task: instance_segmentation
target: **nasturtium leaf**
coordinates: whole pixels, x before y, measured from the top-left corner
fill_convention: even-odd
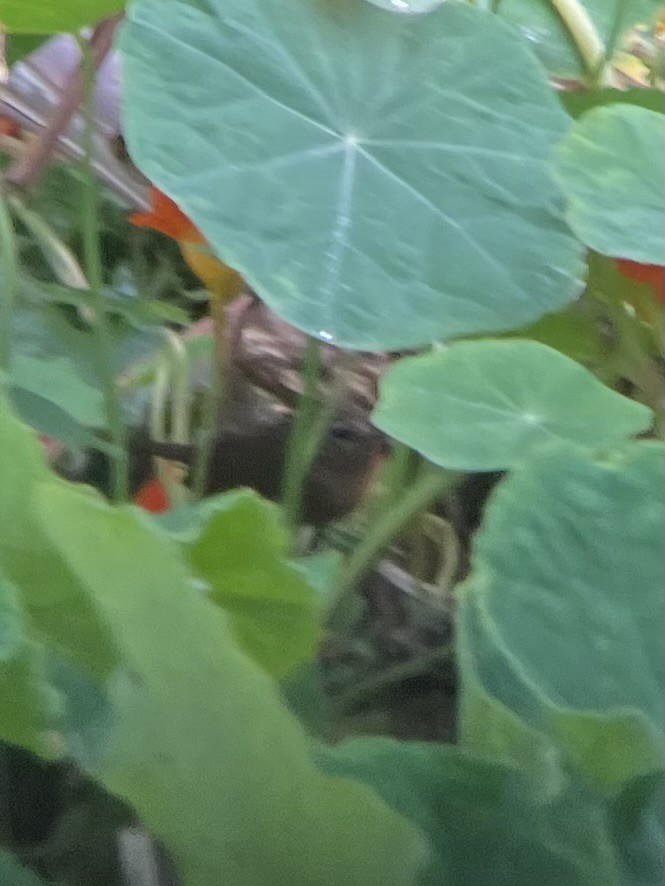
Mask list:
[[[562,76],[581,76],[587,72],[579,50],[561,15],[552,0],[501,0],[497,3],[499,16],[516,28],[551,73]],[[586,13],[604,46],[612,52],[618,48],[621,38],[634,25],[652,21],[662,5],[659,0],[577,0],[566,5],[574,10],[579,6],[582,13]]]
[[[404,359],[395,364],[382,379],[379,401],[372,420],[385,433],[415,449],[436,464],[452,470],[487,471],[511,468],[530,455],[536,448],[557,438],[592,447],[609,447],[648,428],[653,417],[650,409],[607,388],[582,366],[550,347],[528,340],[483,340],[456,342],[442,350]]]
[[[114,646],[108,631],[91,606],[87,595],[56,551],[48,544],[34,511],[33,498],[35,485],[54,476],[47,466],[42,447],[35,435],[12,414],[5,399],[0,397],[0,520],[0,565],[5,576],[22,592],[29,588],[29,593],[22,595],[22,604],[33,628],[41,642],[60,650],[66,637],[75,634],[78,642],[70,651],[93,675],[106,676],[116,663]]]
[[[8,31],[23,34],[49,34],[68,31],[75,31],[104,17],[120,11],[125,5],[124,0],[56,0],[0,0],[0,25]]]
[[[282,678],[296,665],[312,658],[320,634],[317,615],[320,608],[315,590],[308,584],[304,572],[288,560],[288,536],[277,508],[250,490],[217,498],[215,511],[195,542],[186,548],[186,557],[195,575],[210,584],[209,598],[222,608],[229,618],[235,636],[241,648],[275,678]]]
[[[509,337],[529,339],[551,347],[587,367],[594,367],[604,359],[610,351],[613,339],[606,329],[599,323],[598,308],[585,300],[574,303],[562,311],[549,314],[527,327],[514,332]]]
[[[162,0],[143,0],[130,6],[122,44],[125,66],[125,131],[132,155],[145,174],[192,218],[224,262],[238,269],[271,308],[304,331],[346,347],[368,349],[422,345],[434,339],[513,328],[569,303],[578,291],[580,247],[563,223],[561,194],[551,174],[551,151],[571,124],[525,44],[495,17],[458,3],[446,4],[427,15],[397,15],[356,0],[173,0],[165,16]]]
[[[611,793],[633,778],[662,770],[663,720],[663,445],[639,440],[601,460],[568,445],[554,445],[512,473],[495,492],[474,547],[472,572],[461,595],[458,648],[463,686],[461,724],[463,740],[482,754],[498,747],[496,731],[509,724],[507,713],[548,738],[586,776]],[[497,707],[497,717],[488,716],[488,699]],[[510,758],[509,743],[503,742],[503,751]],[[513,762],[521,766],[523,747],[517,757]],[[513,720],[514,736],[520,732]]]
[[[351,776],[370,784],[398,811],[418,824],[435,848],[431,865],[418,886],[534,886],[623,886],[622,871],[615,852],[622,847],[627,828],[617,828],[612,834],[606,820],[606,801],[583,785],[560,773],[558,792],[545,797],[538,783],[516,769],[484,761],[452,746],[374,738],[350,740],[332,747],[314,745],[315,759],[326,772]],[[640,825],[633,836],[642,836],[646,829]]]
[[[361,783],[323,776],[310,758],[307,736],[281,702],[276,685],[237,647],[223,612],[191,587],[191,577],[177,546],[134,507],[114,508],[61,482],[50,482],[34,491],[44,529],[89,595],[90,602],[104,619],[120,649],[122,665],[107,686],[113,714],[102,740],[79,750],[78,762],[107,789],[129,802],[152,832],[172,851],[186,886],[256,886],[263,883],[273,886],[346,886],[350,881],[375,886],[412,886],[427,851],[420,833]]]
[[[53,438],[74,450],[98,446],[98,441],[93,430],[75,420],[68,411],[59,408],[47,397],[33,393],[19,386],[12,386],[10,393],[10,398],[13,406],[20,418],[33,429],[40,433]]]
[[[59,409],[65,412],[79,424],[93,428],[106,426],[106,418],[102,394],[98,387],[93,387],[77,370],[73,362],[65,357],[45,358],[18,353],[12,362],[11,371],[11,380],[14,385],[37,396],[43,397],[51,402]]]
[[[649,264],[665,264],[665,232],[663,224],[663,206],[665,202],[665,168],[663,164],[665,149],[665,131],[662,114],[626,104],[598,108],[582,116],[575,124],[556,152],[557,174],[568,200],[567,218],[574,232],[585,244],[598,252]]]

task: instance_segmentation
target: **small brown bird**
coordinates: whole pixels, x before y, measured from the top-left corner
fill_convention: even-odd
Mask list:
[[[288,438],[293,418],[293,410],[251,385],[243,384],[227,403],[216,430],[204,492],[206,496],[240,487],[251,487],[268,499],[278,501],[281,497]],[[351,511],[360,503],[383,449],[383,436],[370,424],[367,415],[343,404],[331,424],[304,483],[302,499],[302,518],[304,523],[318,527],[340,518]],[[182,463],[189,470],[196,458],[196,447],[190,443],[159,442],[151,439],[146,427],[139,427],[130,432],[128,445],[130,457],[130,491],[132,498],[154,477],[154,458],[162,458]],[[55,471],[73,481],[87,483],[110,495],[110,462],[103,452],[90,450],[82,463],[74,465],[67,455],[56,460]]]

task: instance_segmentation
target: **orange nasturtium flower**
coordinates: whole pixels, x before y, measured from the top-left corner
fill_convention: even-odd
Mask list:
[[[654,297],[663,304],[665,301],[665,267],[660,265],[646,264],[639,263],[628,259],[616,259],[616,264],[619,272],[629,279],[639,283],[645,284],[651,287]]]
[[[178,242],[183,257],[190,268],[203,283],[215,301],[225,304],[240,294],[243,288],[242,278],[237,272],[222,262],[211,253],[205,238],[194,224],[179,208],[175,203],[152,184],[150,188],[152,207],[148,212],[131,214],[129,220],[134,225],[152,228],[165,234]]]
[[[196,276],[201,280],[211,297],[211,310],[217,331],[218,342],[223,340],[224,315],[224,305],[240,295],[244,286],[242,278],[237,272],[219,260],[210,250],[206,239],[193,223],[172,200],[151,184],[150,191],[152,207],[150,211],[130,215],[129,220],[134,225],[153,228],[177,241],[184,259]],[[166,490],[158,478],[151,478],[140,489],[134,499],[135,503],[146,510],[157,514],[169,509],[170,504]]]
[[[134,498],[134,503],[145,510],[154,513],[162,513],[169,510],[170,506],[170,502],[166,491],[163,485],[159,479],[155,477],[143,484]]]

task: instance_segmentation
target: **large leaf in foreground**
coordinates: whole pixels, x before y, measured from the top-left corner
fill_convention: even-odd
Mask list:
[[[665,233],[663,227],[663,206],[665,202],[665,169],[662,161],[665,150],[665,133],[662,114],[631,105],[613,105],[599,108],[581,116],[557,150],[557,172],[568,199],[567,217],[572,228],[580,239],[597,252],[649,264],[665,265]]]
[[[396,362],[382,381],[380,399],[372,420],[382,430],[416,450],[436,464],[453,470],[486,471],[510,468],[529,456],[534,449],[557,438],[592,447],[608,447],[649,427],[652,417],[650,409],[605,387],[587,369],[557,351],[533,341],[457,341],[445,349]]]
[[[0,737],[3,741],[35,749],[45,750],[45,744],[39,738],[51,724],[55,699],[46,687],[43,650],[31,639],[17,589],[3,574],[0,560]]]
[[[29,594],[21,594],[20,604],[25,613],[24,625],[28,624],[41,643],[60,651],[72,635],[77,636],[77,644],[69,648],[69,655],[95,674],[106,676],[115,663],[113,643],[106,627],[98,618],[87,595],[62,559],[49,543],[35,515],[32,500],[35,486],[53,476],[46,463],[42,448],[35,436],[12,415],[5,400],[0,399],[0,568],[14,588],[23,591],[29,587]],[[38,741],[42,737],[35,733],[34,740]]]
[[[281,703],[273,682],[238,649],[223,613],[191,588],[191,579],[177,548],[133,508],[114,508],[63,483],[42,484],[37,492],[44,529],[90,596],[90,600],[111,631],[119,649],[122,665],[107,685],[114,716],[97,744],[90,742],[79,751],[79,763],[107,788],[132,804],[148,827],[173,851],[188,886],[260,886],[368,884],[410,886],[423,859],[424,847],[418,833],[362,785],[321,775],[310,760],[305,734]]]
[[[269,306],[304,331],[345,346],[366,349],[409,346],[464,334],[515,328],[567,303],[575,295],[580,249],[562,222],[560,193],[551,176],[550,153],[571,124],[523,41],[495,18],[460,4],[448,4],[427,15],[399,16],[357,0],[173,0],[165,16],[162,0],[143,0],[130,6],[123,42],[126,75],[125,124],[129,147],[140,168],[195,221],[224,261],[240,270]]]
[[[505,741],[501,754],[514,755],[514,738],[520,731],[516,719],[548,738],[599,784],[613,789],[633,778],[662,769],[663,719],[663,446],[653,442],[635,442],[601,461],[565,445],[554,446],[507,477],[492,498],[474,548],[473,569],[461,599],[459,645],[463,687],[462,732],[464,740],[481,752],[498,753],[504,729],[513,729],[512,747]],[[525,765],[523,749],[517,764]]]
[[[315,746],[315,758],[324,771],[352,776],[373,786],[389,804],[419,825],[435,847],[434,859],[418,886],[534,886],[623,886],[620,854],[651,835],[650,826],[659,819],[647,805],[652,796],[640,797],[629,826],[622,819],[612,831],[606,819],[605,802],[583,785],[561,774],[557,791],[545,797],[537,783],[515,769],[482,761],[457,747],[371,738],[346,741],[334,747]],[[657,856],[647,853],[640,870],[652,872],[658,870]]]

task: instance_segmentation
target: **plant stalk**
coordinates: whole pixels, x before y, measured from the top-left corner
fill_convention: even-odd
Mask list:
[[[321,344],[316,338],[310,338],[306,350],[303,368],[303,391],[293,416],[286,448],[283,484],[283,506],[286,524],[292,539],[300,522],[301,500],[303,483],[316,453],[316,446],[307,444],[315,424],[318,398],[318,386],[321,367]]]
[[[587,72],[594,83],[603,86],[613,86],[612,72],[607,63],[606,54],[606,49],[587,10],[579,0],[550,0],[552,6],[558,14],[569,33],[578,51]]]
[[[84,136],[85,146],[83,191],[82,196],[83,250],[90,298],[94,312],[92,327],[97,342],[96,353],[99,377],[104,395],[108,423],[114,447],[111,465],[113,498],[117,501],[126,500],[129,492],[128,471],[128,456],[123,416],[112,364],[112,341],[103,296],[103,275],[98,226],[98,198],[97,183],[92,162],[93,150],[93,108],[95,71],[89,46],[85,40],[79,39],[82,55],[82,66],[84,85],[84,103],[85,119]]]
[[[369,527],[367,532],[350,556],[341,573],[336,594],[330,609],[330,621],[337,624],[344,621],[344,613],[357,585],[371,568],[383,548],[407,525],[433,501],[452,489],[459,481],[462,475],[458,472],[446,471],[424,462],[420,472],[412,485],[395,505],[386,512],[379,515],[374,525]]]
[[[2,376],[2,384],[9,389],[10,378],[13,320],[13,315],[18,289],[18,251],[14,227],[7,203],[0,191],[0,265],[2,272],[2,289],[0,295],[0,376]]]

